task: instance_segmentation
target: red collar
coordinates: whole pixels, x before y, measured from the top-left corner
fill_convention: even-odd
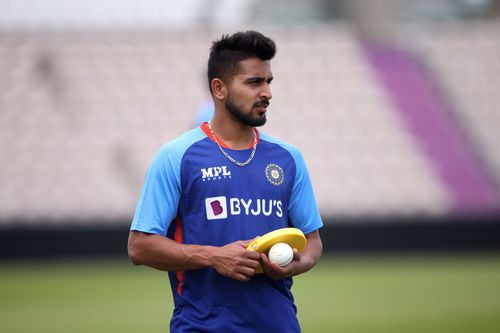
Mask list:
[[[200,126],[200,127],[207,136],[209,138],[214,142],[216,142],[215,141],[208,127],[208,122],[203,122]],[[231,149],[232,148],[228,147],[226,143],[222,141],[218,136],[217,139],[217,140],[222,147],[227,149]],[[257,129],[255,127],[254,130],[256,138],[256,142],[258,143],[259,139],[259,133]],[[249,147],[249,148],[253,148],[254,143],[253,139]]]

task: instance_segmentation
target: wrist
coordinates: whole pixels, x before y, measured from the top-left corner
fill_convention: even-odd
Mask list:
[[[304,256],[301,257],[301,265],[299,274],[305,273],[306,272],[313,268],[314,264],[315,264],[313,259],[311,257],[302,255]]]
[[[206,268],[213,267],[214,259],[214,249],[217,248],[212,246],[198,245],[185,245],[181,250],[184,257],[183,262],[184,269],[201,269]]]
[[[217,253],[218,247],[214,246],[204,246],[203,248],[203,252],[202,256],[204,259],[203,265],[207,268],[214,268],[217,262]]]

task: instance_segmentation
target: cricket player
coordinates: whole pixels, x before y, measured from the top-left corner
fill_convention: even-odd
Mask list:
[[[276,48],[274,41],[258,32],[248,31],[225,36],[213,43],[208,63],[208,83],[215,107],[212,119],[163,146],[155,157],[147,173],[131,227],[128,249],[132,262],[137,265],[144,265],[168,272],[175,306],[170,325],[171,332],[265,332],[282,333],[301,332],[291,291],[292,277],[309,271],[320,260],[322,245],[318,231],[323,225],[318,209],[310,179],[303,157],[296,147],[267,135],[257,129],[266,123],[266,117],[272,96],[270,87],[273,80],[270,61],[275,56]],[[269,261],[265,253],[246,250],[252,239],[283,227],[296,227],[305,234],[307,245],[302,254],[295,250],[292,262],[282,267]],[[256,269],[261,264],[265,274],[256,274]]]

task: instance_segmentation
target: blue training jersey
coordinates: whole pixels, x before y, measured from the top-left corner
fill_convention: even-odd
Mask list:
[[[184,244],[222,246],[235,241],[251,239],[277,229],[291,226],[298,228],[307,234],[319,229],[322,224],[309,177],[303,158],[297,148],[256,131],[258,138],[256,154],[250,164],[240,167],[234,164],[223,155],[211,137],[206,122],[201,126],[166,144],[160,149],[148,171],[132,224],[131,230],[162,235]],[[291,291],[292,278],[275,281],[262,274],[257,274],[246,283],[222,276],[213,268],[169,273],[175,307],[170,325],[171,332],[300,332],[294,301]],[[237,161],[246,161],[252,149],[234,150],[224,148]]]

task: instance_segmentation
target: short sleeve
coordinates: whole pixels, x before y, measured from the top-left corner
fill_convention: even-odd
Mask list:
[[[137,206],[131,228],[133,230],[150,233],[165,235],[171,223],[176,217],[181,194],[180,183],[180,158],[169,149],[168,144],[158,152],[148,170]]]
[[[292,225],[302,230],[306,234],[314,231],[322,227],[323,223],[319,211],[308,171],[303,157],[299,151],[294,147],[289,150],[295,160],[296,166],[296,173],[289,204],[289,215]]]
[[[181,177],[180,173],[182,159],[185,153],[192,144],[207,137],[199,127],[185,133],[185,134],[164,145],[156,155],[147,172],[144,183],[131,226],[131,230],[157,234],[166,235],[171,222],[176,218],[181,197]]]

